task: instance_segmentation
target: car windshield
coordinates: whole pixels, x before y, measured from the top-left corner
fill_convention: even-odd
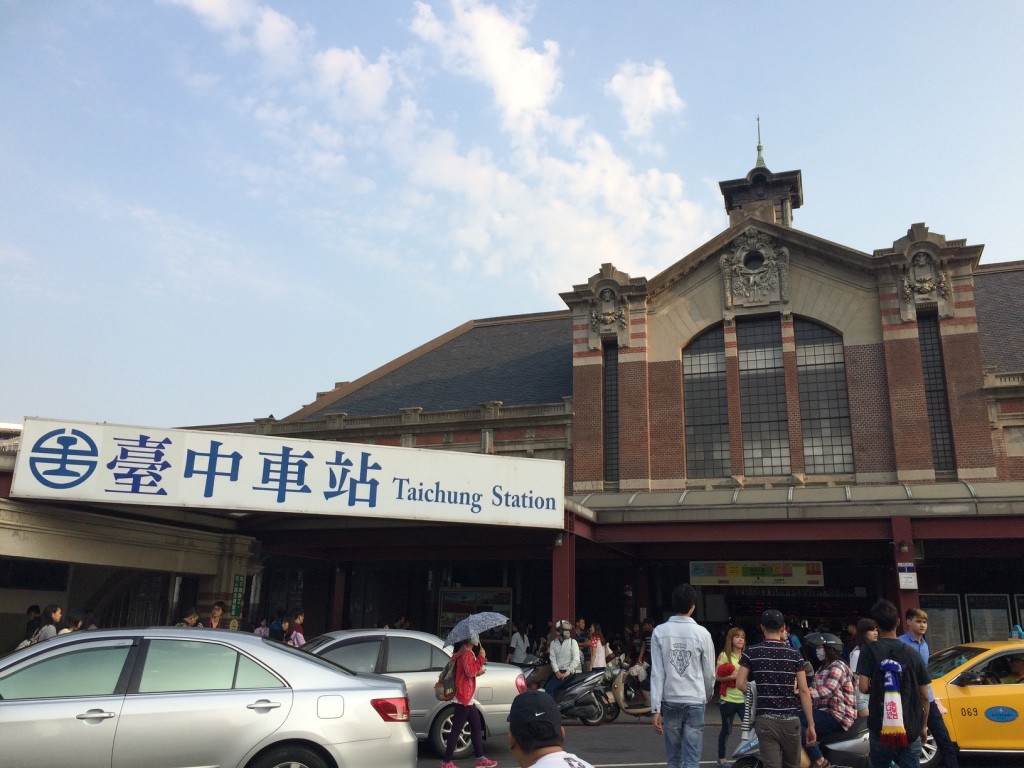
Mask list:
[[[952,670],[960,666],[976,656],[984,652],[983,648],[971,646],[953,646],[931,655],[927,664],[930,677],[934,680],[947,674]]]

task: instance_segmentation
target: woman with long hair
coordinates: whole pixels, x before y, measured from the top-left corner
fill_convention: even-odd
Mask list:
[[[62,617],[62,611],[61,607],[55,604],[48,604],[43,610],[40,617],[41,623],[39,628],[33,637],[33,642],[38,642],[55,637],[58,633],[58,626]]]
[[[872,618],[862,618],[858,621],[856,630],[857,644],[850,654],[849,666],[852,671],[856,670],[862,648],[865,644],[875,642],[879,639],[879,626]],[[855,690],[857,703],[858,717],[866,717],[868,713],[868,704],[869,694],[861,694],[859,688]]]
[[[726,744],[732,729],[732,721],[735,716],[743,717],[744,695],[736,687],[736,678],[740,665],[740,660],[746,645],[745,631],[739,627],[733,627],[727,632],[724,648],[717,660],[716,679],[720,687],[719,705],[722,723],[718,740],[718,763],[722,766],[726,765]]]

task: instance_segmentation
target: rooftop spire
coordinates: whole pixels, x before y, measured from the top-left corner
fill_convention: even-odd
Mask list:
[[[760,125],[760,118],[758,114],[757,119],[757,132],[758,136],[757,153],[757,158],[755,167],[760,168],[767,168],[763,156],[763,146],[761,142]]]

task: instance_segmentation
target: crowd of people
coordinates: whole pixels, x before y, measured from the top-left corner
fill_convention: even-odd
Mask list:
[[[788,619],[777,609],[766,609],[759,618],[755,637],[748,643],[747,630],[740,626],[729,627],[717,653],[710,631],[693,620],[697,594],[692,585],[682,584],[671,595],[673,615],[656,627],[650,620],[629,628],[609,642],[599,626],[585,621],[553,620],[546,634],[533,635],[533,624],[515,625],[507,661],[523,664],[531,653],[547,662],[541,688],[552,697],[571,674],[603,667],[614,656],[620,656],[627,665],[649,665],[649,691],[653,729],[664,738],[668,768],[697,768],[701,756],[705,709],[716,699],[723,724],[718,734],[718,764],[727,766],[726,747],[735,722],[742,719],[749,682],[757,682],[756,730],[762,762],[769,768],[798,768],[804,749],[814,768],[832,768],[817,741],[828,734],[850,730],[859,719],[866,718],[872,768],[918,768],[923,737],[930,732],[948,768],[958,768],[957,753],[931,691],[928,671],[927,612],[913,607],[902,618],[891,601],[878,600],[868,616],[853,621],[837,632],[823,624],[813,628]]]

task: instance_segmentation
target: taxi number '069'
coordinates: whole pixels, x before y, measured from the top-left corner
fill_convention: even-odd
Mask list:
[[[979,713],[977,708],[961,708],[961,715],[965,717],[976,717]]]

